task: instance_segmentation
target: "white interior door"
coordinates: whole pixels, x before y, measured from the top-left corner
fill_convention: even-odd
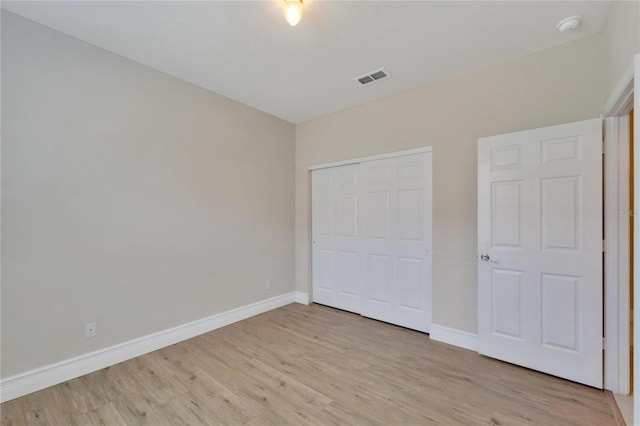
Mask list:
[[[313,297],[316,302],[353,312],[360,313],[360,298],[363,276],[362,272],[363,268],[360,237],[361,232],[358,219],[359,199],[359,164],[315,170],[312,174],[312,230],[313,248],[312,252],[313,272]]]
[[[395,324],[426,332],[431,328],[431,152],[422,153],[361,162],[357,164],[317,169],[312,171],[312,241],[313,301]]]
[[[363,248],[366,268],[362,297],[362,315],[425,332],[430,330],[431,314],[431,152],[425,154],[366,162],[361,164],[361,173],[363,177],[362,196],[363,207],[361,217],[364,234]]]
[[[480,139],[478,149],[478,307],[479,351],[485,355],[596,387],[602,388],[602,290],[602,124],[600,118],[580,122]]]

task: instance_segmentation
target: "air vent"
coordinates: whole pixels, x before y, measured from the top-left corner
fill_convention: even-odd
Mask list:
[[[363,85],[374,82],[381,79],[388,77],[388,76],[387,72],[383,69],[379,69],[366,74],[356,78],[354,80],[358,81],[361,85]]]
[[[387,77],[387,74],[382,70],[376,72],[371,74],[371,78],[375,79],[373,80],[378,80],[382,78]]]

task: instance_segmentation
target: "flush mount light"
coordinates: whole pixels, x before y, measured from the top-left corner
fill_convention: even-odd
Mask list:
[[[574,15],[566,18],[560,21],[557,25],[558,30],[563,33],[567,32],[571,32],[578,28],[582,21],[582,16],[578,15]]]
[[[285,8],[284,12],[287,22],[292,26],[296,26],[300,22],[302,15],[302,0],[284,0],[285,4]]]

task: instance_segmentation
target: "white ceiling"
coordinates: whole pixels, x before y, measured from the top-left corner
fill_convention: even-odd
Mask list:
[[[2,8],[22,16],[294,123],[299,123],[464,72],[602,31],[610,8],[610,2],[576,1],[504,1],[500,2],[416,1],[333,1],[305,0],[303,19],[297,27],[289,27],[282,14],[282,0],[266,1],[211,1],[207,2],[141,1],[118,2],[70,1],[60,2],[2,1]],[[572,14],[584,15],[584,24],[572,34],[561,34],[555,27],[558,21]],[[384,66],[391,77],[362,87],[353,78]]]

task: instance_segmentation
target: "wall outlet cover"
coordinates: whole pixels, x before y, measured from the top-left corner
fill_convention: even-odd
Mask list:
[[[86,324],[85,325],[85,337],[92,337],[96,336],[96,331],[97,333],[96,326],[96,322],[91,322]]]

